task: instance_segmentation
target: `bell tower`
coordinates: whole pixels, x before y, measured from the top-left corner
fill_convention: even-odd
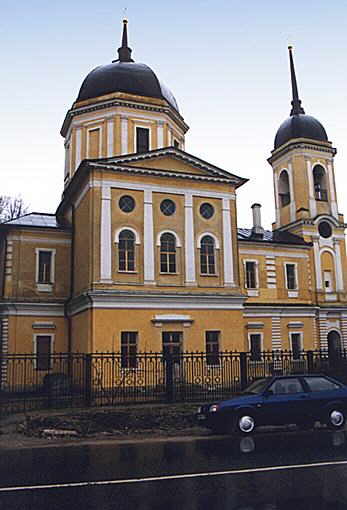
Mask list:
[[[306,114],[301,104],[298,89],[294,64],[292,47],[288,46],[289,54],[292,96],[290,116],[282,123],[277,132],[271,157],[267,160],[273,168],[274,189],[276,212],[276,220],[273,226],[274,230],[290,231],[313,243],[314,250],[315,284],[318,301],[342,301],[347,284],[343,269],[345,265],[344,218],[338,211],[334,169],[334,158],[336,150],[328,139],[325,129],[317,119]]]

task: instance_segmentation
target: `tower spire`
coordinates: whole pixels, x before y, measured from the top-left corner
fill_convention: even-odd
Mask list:
[[[299,114],[305,114],[305,112],[301,105],[301,101],[299,98],[298,90],[295,71],[292,50],[293,50],[292,46],[288,46],[290,63],[291,80],[292,88],[292,99],[291,103],[292,105],[292,109],[290,113],[290,117],[291,116]]]
[[[135,61],[131,58],[131,54],[132,50],[128,45],[128,38],[127,27],[128,21],[125,17],[123,20],[123,30],[121,47],[119,48],[118,49],[118,54],[119,56],[118,61],[121,62],[133,62]]]

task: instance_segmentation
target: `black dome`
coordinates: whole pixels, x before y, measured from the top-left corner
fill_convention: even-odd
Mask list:
[[[76,101],[81,101],[116,92],[121,92],[148,97],[152,97],[166,100],[173,108],[179,111],[177,103],[172,93],[166,86],[161,83],[151,68],[144,64],[132,62],[114,62],[107,65],[103,65],[96,68],[89,73],[83,82]]]
[[[327,142],[328,138],[325,129],[319,121],[313,117],[305,114],[296,114],[291,116],[283,122],[279,128],[275,137],[274,146],[276,149],[290,140],[297,138],[305,138]]]

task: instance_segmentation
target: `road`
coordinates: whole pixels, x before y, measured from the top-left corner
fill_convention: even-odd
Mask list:
[[[347,432],[332,432],[322,429],[311,432],[283,431],[258,433],[251,437],[242,438],[222,436],[190,440],[125,443],[84,445],[0,451],[0,509],[40,510],[71,509],[126,510],[130,509],[149,510],[205,510],[283,510],[292,509],[319,510],[347,508]]]

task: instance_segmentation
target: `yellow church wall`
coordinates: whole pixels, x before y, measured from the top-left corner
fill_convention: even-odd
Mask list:
[[[32,354],[34,351],[34,335],[54,335],[53,342],[53,353],[68,352],[67,331],[67,323],[65,318],[61,317],[41,315],[36,316],[14,315],[10,315],[8,323],[9,328],[8,335],[8,352],[12,354],[18,353],[21,354]],[[41,327],[32,327],[40,323],[50,323],[51,327],[47,328]]]
[[[92,240],[90,230],[92,223],[90,223],[91,207],[91,197],[92,193],[95,193],[95,190],[89,190],[75,209],[74,244],[74,295],[77,295],[88,289],[90,282],[90,274],[92,259],[91,255],[92,249],[91,242]]]
[[[118,283],[138,283],[143,282],[143,268],[144,264],[143,257],[143,244],[144,212],[143,205],[144,197],[142,191],[130,190],[118,188],[113,188],[111,194],[111,229],[113,253],[112,260],[112,273],[114,281]],[[135,270],[133,273],[129,272],[123,272],[119,271],[118,258],[118,243],[115,242],[116,233],[127,228],[134,229],[139,237],[140,244],[136,244],[135,249]],[[123,212],[119,206],[119,201],[121,197],[129,194],[135,201],[135,207],[133,211],[129,212]],[[98,247],[99,243],[94,246]]]
[[[26,232],[13,230],[8,235],[8,240],[11,244],[10,275],[6,275],[6,283],[4,291],[4,297],[9,298],[39,297],[50,299],[53,297],[64,298],[69,295],[70,283],[70,236],[63,233],[58,234],[56,233],[37,231]],[[45,287],[44,291],[37,283],[37,250],[42,250],[53,251],[53,255],[52,262],[53,266],[54,280],[49,291]]]
[[[99,350],[98,345],[93,343],[92,337],[93,327],[93,320],[91,310],[87,310],[80,313],[75,314],[70,318],[71,322],[71,344],[72,352],[87,353],[93,352],[93,350]]]
[[[120,340],[122,331],[138,331],[138,352],[162,352],[162,331],[181,331],[183,335],[183,351],[205,351],[205,331],[220,330],[220,350],[242,350],[244,345],[243,324],[242,311],[236,310],[231,311],[225,310],[201,310],[153,309],[147,310],[143,309],[129,310],[125,314],[123,309],[106,310],[98,309],[92,311],[94,318],[94,330],[95,334],[93,347],[100,352],[120,352]],[[192,321],[191,326],[186,327],[181,323],[173,322],[157,327],[152,321],[156,315],[183,314],[189,316]]]

